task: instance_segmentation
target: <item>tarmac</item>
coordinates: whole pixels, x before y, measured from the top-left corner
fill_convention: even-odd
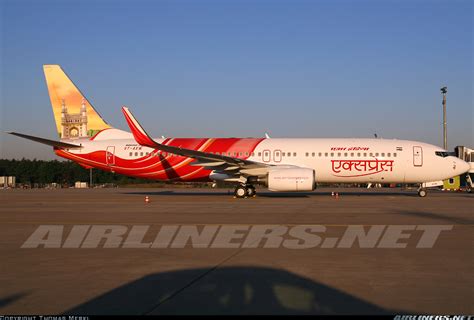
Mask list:
[[[474,314],[474,237],[473,194],[433,191],[425,198],[418,197],[415,190],[326,188],[303,194],[276,194],[260,189],[257,198],[235,199],[227,189],[125,189],[110,189],[0,190],[0,314],[404,314]],[[66,231],[77,225],[117,225],[124,226],[145,225],[153,226],[174,225],[262,226],[269,225],[295,226],[304,225],[324,225],[330,234],[338,234],[349,226],[452,226],[452,230],[442,232],[432,248],[416,248],[417,238],[406,240],[407,248],[366,248],[356,245],[346,248],[324,248],[320,246],[306,249],[276,248],[191,248],[107,248],[103,245],[96,248],[22,248],[23,243],[42,225],[63,225]],[[338,198],[330,196],[333,190],[339,194]],[[144,203],[147,195],[150,202]]]

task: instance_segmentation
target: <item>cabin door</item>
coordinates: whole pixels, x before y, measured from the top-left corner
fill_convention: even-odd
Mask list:
[[[115,146],[108,146],[106,152],[106,164],[109,166],[114,166],[115,164]]]
[[[419,167],[423,165],[423,151],[421,146],[414,146],[413,149],[413,164],[415,167]]]

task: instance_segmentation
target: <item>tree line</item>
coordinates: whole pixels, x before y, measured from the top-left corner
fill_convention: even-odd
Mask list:
[[[71,161],[66,161],[50,160],[52,161],[26,159],[16,160],[0,159],[0,176],[15,176],[18,184],[42,184],[57,183],[63,185],[73,185],[77,181],[89,182],[89,170],[82,167],[76,163]],[[93,184],[102,184],[107,183],[120,184],[143,183],[148,183],[153,181],[124,176],[107,172],[101,170],[93,169]]]

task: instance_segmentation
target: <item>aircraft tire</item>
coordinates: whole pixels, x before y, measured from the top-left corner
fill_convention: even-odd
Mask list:
[[[243,198],[247,197],[247,188],[244,186],[237,186],[234,191],[234,196],[237,198]]]
[[[418,195],[421,197],[426,197],[427,193],[426,189],[423,188],[418,190]]]
[[[250,185],[249,185],[247,186],[246,187],[247,196],[249,197],[255,197],[256,195],[256,190],[254,186]]]

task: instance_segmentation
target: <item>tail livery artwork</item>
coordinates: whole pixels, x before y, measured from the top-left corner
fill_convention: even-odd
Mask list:
[[[426,192],[421,183],[442,180],[465,173],[470,169],[469,164],[436,146],[416,141],[375,139],[305,139],[253,138],[155,138],[150,136],[126,106],[122,110],[131,132],[122,131],[107,124],[88,100],[61,69],[59,65],[44,65],[44,71],[59,138],[59,140],[52,140],[14,132],[9,133],[54,147],[54,152],[59,156],[74,161],[87,168],[96,168],[124,175],[154,180],[227,182],[235,184],[235,196],[239,198],[255,196],[255,184],[263,185],[272,191],[313,191],[317,182],[332,183],[420,183],[419,196],[425,196]]]

